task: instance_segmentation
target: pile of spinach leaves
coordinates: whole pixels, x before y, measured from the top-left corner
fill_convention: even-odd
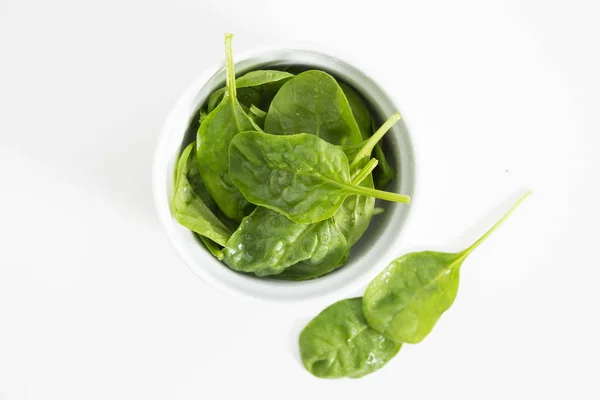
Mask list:
[[[396,113],[378,129],[365,101],[353,88],[323,71],[289,67],[284,70],[253,70],[236,79],[231,46],[232,34],[225,34],[226,86],[213,92],[198,113],[196,141],[185,148],[177,164],[174,195],[171,206],[173,216],[180,224],[196,233],[209,251],[231,269],[273,279],[304,280],[317,278],[343,265],[349,259],[351,247],[362,237],[375,213],[375,198],[408,204],[409,197],[383,190],[396,176],[379,143],[383,136],[401,117]]]
[[[457,253],[447,253],[428,251],[410,253],[396,259],[371,281],[362,298],[345,299],[331,305],[309,322],[299,336],[300,355],[305,367],[311,374],[321,378],[359,378],[380,368],[396,355],[404,343],[412,344],[419,343],[429,334],[443,313],[449,309],[457,295],[461,265],[468,255],[495,231],[524,200],[530,194],[527,193],[491,228],[468,248]]]

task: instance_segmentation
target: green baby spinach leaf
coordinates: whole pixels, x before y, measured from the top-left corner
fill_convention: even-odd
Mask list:
[[[252,131],[239,133],[232,141],[229,148],[229,171],[232,181],[250,202],[276,211],[299,223],[313,223],[330,218],[337,210],[347,196],[354,194],[370,196],[390,201],[409,203],[409,196],[372,189],[351,183],[350,169],[347,158],[341,149],[313,135],[301,134],[281,136]]]
[[[236,79],[235,83],[237,90],[237,96],[241,105],[248,107],[254,105],[261,109],[268,109],[272,100],[277,92],[285,82],[294,77],[290,72],[271,70],[257,70],[249,72],[242,76]],[[216,91],[209,97],[208,106],[208,110],[211,111],[220,103],[224,96],[227,88],[223,88]]]
[[[197,132],[197,151],[201,176],[209,192],[226,216],[238,221],[251,212],[254,206],[248,202],[232,182],[229,175],[228,161],[226,156],[228,147],[232,138],[240,132],[248,130],[259,130],[255,123],[244,111],[237,100],[231,44],[232,35],[226,34],[225,41],[227,68],[227,89],[222,100],[217,107],[204,118]]]
[[[346,240],[331,221],[327,220],[312,224],[301,224],[295,223],[284,216],[273,211],[262,207],[257,207],[250,215],[243,220],[239,228],[232,235],[223,251],[225,263],[234,270],[253,273],[258,276],[263,276],[279,274],[287,268],[300,262],[304,263],[306,268],[314,271],[318,268],[322,270],[328,266],[335,267],[342,257],[347,248]]]
[[[277,93],[268,110],[265,122],[265,132],[276,134],[287,134],[306,133],[313,134],[333,144],[342,145],[360,143],[362,139],[360,131],[344,93],[335,79],[330,75],[322,71],[311,70],[301,73],[285,83]]]
[[[278,279],[300,281],[317,278],[326,274],[334,270],[344,264],[348,260],[350,252],[350,247],[356,243],[366,228],[358,228],[364,219],[368,228],[369,219],[362,217],[368,213],[370,209],[367,203],[374,204],[374,198],[366,196],[349,196],[334,215],[335,216],[325,221],[333,224],[345,239],[345,251],[339,259],[339,249],[330,247],[325,250],[330,253],[335,251],[325,261],[318,263],[313,263],[302,261],[288,268],[274,278]],[[353,183],[357,184],[361,184],[363,180],[369,181],[371,178],[370,174],[372,170],[377,164],[377,160],[373,159],[361,170],[353,177]],[[348,214],[349,208],[347,204],[350,199],[352,205],[358,204],[356,207],[361,209],[352,209],[352,214]],[[289,224],[295,224],[294,222],[286,218]],[[361,201],[351,201],[358,198]],[[323,221],[316,224],[325,222]]]
[[[366,289],[363,300],[363,311],[370,327],[394,341],[406,343],[418,343],[427,336],[443,313],[453,304],[458,290],[460,268],[466,257],[496,230],[523,201],[529,194],[524,196],[486,233],[468,248],[458,253],[446,253],[427,251],[406,254],[389,264],[384,271],[373,280]]]
[[[374,120],[367,105],[361,96],[350,86],[342,82],[340,85],[348,101],[360,130],[363,141],[367,139],[376,131],[374,124]],[[395,172],[388,162],[380,144],[378,142],[374,148],[374,157],[380,162],[374,174],[375,187],[379,189],[385,189],[395,176]]]
[[[313,375],[320,378],[340,378],[345,377],[358,378],[373,372],[382,367],[397,354],[401,347],[401,343],[396,343],[370,328],[363,314],[361,298],[353,298],[339,301],[328,307],[307,324],[299,336],[300,355],[305,368]]]
[[[230,237],[232,232],[215,214],[216,205],[210,196],[200,176],[194,142],[185,148],[177,164],[174,195],[172,201],[172,212],[175,219],[183,226],[222,245],[226,244]]]

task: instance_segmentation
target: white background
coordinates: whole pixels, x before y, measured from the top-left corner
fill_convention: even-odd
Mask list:
[[[205,1],[36,1],[0,0],[0,399],[207,399],[222,398],[303,399],[339,398],[460,399],[598,399],[600,278],[598,188],[600,168],[599,10],[595,1],[363,1]],[[321,381],[304,371],[297,354],[297,333],[320,308],[282,307],[237,300],[215,290],[196,278],[170,247],[154,214],[151,192],[151,161],[154,144],[169,108],[201,71],[222,62],[224,31],[235,32],[234,52],[290,40],[316,41],[365,60],[388,84],[387,90],[396,96],[418,150],[419,205],[397,254],[416,249],[459,250],[477,237],[508,205],[522,188],[530,187],[534,194],[464,265],[458,300],[423,343],[405,347],[385,368],[360,380]]]

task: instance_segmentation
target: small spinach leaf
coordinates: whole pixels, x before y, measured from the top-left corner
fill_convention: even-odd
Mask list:
[[[234,270],[253,273],[258,276],[272,275],[281,273],[285,269],[299,262],[304,262],[308,268],[331,265],[335,267],[345,252],[347,247],[345,238],[329,220],[311,224],[297,224],[280,214],[262,207],[257,207],[250,215],[243,220],[240,226],[230,238],[224,251],[224,261]]]
[[[315,376],[321,378],[339,378],[343,377],[358,378],[373,372],[382,367],[397,354],[401,347],[401,343],[396,343],[370,328],[363,315],[361,298],[354,298],[340,301],[326,308],[312,320],[308,324],[301,333],[299,339],[300,352],[302,361],[306,369]]]
[[[227,149],[232,138],[241,131],[259,129],[254,122],[243,110],[237,100],[234,73],[234,68],[231,50],[232,35],[226,34],[225,40],[227,67],[227,89],[221,102],[202,122],[197,132],[197,152],[202,178],[209,192],[226,216],[238,221],[251,212],[254,207],[248,202],[231,181],[228,168]]]
[[[232,140],[229,149],[230,166],[229,170],[232,181],[250,202],[276,211],[299,223],[313,223],[330,218],[337,210],[348,195],[356,194],[370,196],[390,201],[407,203],[411,200],[406,196],[356,185],[351,182],[350,171],[347,158],[343,151],[314,135],[300,134],[283,136],[266,134],[254,131],[247,131],[239,134]]]
[[[406,254],[389,264],[384,271],[373,280],[366,289],[363,300],[363,310],[369,326],[394,341],[406,343],[418,343],[427,336],[443,313],[453,304],[458,290],[460,268],[466,257],[499,227],[528,195],[526,194],[489,230],[468,248],[458,253],[446,253],[427,251]]]
[[[274,98],[268,111],[265,123],[265,132],[276,134],[294,134],[303,132],[313,134],[333,144],[343,145],[360,143],[362,139],[360,131],[344,93],[335,79],[330,75],[322,71],[311,70],[301,73],[284,84]]]
[[[191,143],[183,152],[177,164],[174,195],[172,202],[172,212],[175,219],[183,226],[222,245],[226,244],[232,232],[215,214],[216,205],[208,193],[200,175],[196,156],[195,143]]]
[[[282,85],[295,76],[288,72],[272,70],[257,70],[249,72],[242,76],[236,79],[235,83],[237,90],[237,95],[240,103],[248,108],[253,104],[261,109],[268,109],[273,98]],[[227,88],[223,88],[216,91],[209,97],[208,110],[211,111],[218,105],[223,98]]]

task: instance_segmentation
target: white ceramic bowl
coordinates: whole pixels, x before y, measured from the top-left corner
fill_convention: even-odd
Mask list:
[[[153,188],[156,208],[160,220],[173,246],[193,272],[215,287],[236,295],[277,302],[300,301],[331,301],[345,295],[351,294],[370,281],[390,261],[402,232],[405,228],[408,214],[415,201],[415,164],[413,146],[404,118],[384,137],[384,146],[390,162],[397,171],[397,178],[387,190],[409,195],[412,199],[412,205],[378,202],[378,206],[385,207],[385,214],[374,217],[368,230],[358,243],[352,248],[350,259],[345,266],[319,279],[301,282],[280,281],[258,278],[232,271],[210,254],[189,230],[179,225],[171,215],[169,203],[173,190],[174,167],[183,146],[195,139],[195,130],[188,128],[199,108],[213,91],[224,85],[225,75],[223,63],[220,67],[206,71],[188,88],[172,109],[163,128],[156,148],[153,169]],[[324,70],[350,84],[368,100],[381,123],[394,113],[401,110],[386,91],[362,69],[358,69],[355,62],[349,62],[347,57],[342,58],[333,55],[331,50],[315,50],[318,46],[310,44],[301,44],[288,47],[256,50],[235,56],[237,76],[251,70],[286,65],[301,65]]]

